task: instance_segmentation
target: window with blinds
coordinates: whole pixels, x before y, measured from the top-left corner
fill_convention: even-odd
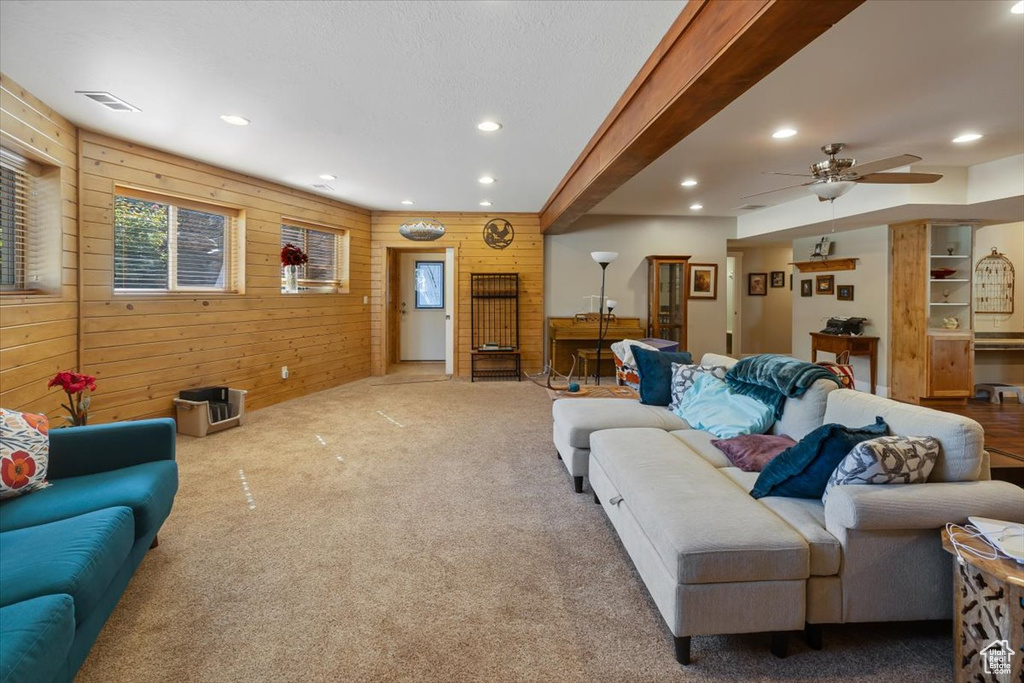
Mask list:
[[[315,291],[343,291],[347,285],[347,236],[344,231],[331,229],[326,227],[301,225],[294,222],[281,224],[281,247],[291,244],[300,248],[307,254],[309,260],[307,264],[299,268],[299,283],[301,287]],[[284,285],[285,270],[282,266],[282,288]]]
[[[26,289],[26,267],[31,217],[32,177],[28,171],[27,162],[20,157],[4,149],[0,149],[0,291],[20,291]]]
[[[238,213],[232,209],[117,187],[114,203],[114,290],[119,293],[136,292],[241,291]]]

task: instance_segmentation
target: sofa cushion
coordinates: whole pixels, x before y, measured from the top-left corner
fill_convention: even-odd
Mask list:
[[[747,472],[760,472],[768,463],[785,450],[795,444],[794,440],[786,436],[780,436],[763,434],[739,435],[733,438],[712,440],[711,444],[725,455],[731,464]]]
[[[135,540],[132,512],[128,507],[113,507],[46,524],[0,533],[0,605],[7,605],[41,596],[64,593],[74,599],[76,624],[88,618],[129,555]]]
[[[984,456],[984,433],[980,424],[968,418],[919,406],[901,403],[880,397],[851,390],[842,389],[829,393],[824,419],[829,422],[836,422],[844,424],[865,424],[877,415],[886,419],[892,435],[925,435],[935,437],[941,446],[939,456],[929,477],[930,482],[974,481],[981,475]]]
[[[710,374],[702,374],[698,378],[692,388],[683,395],[679,405],[675,412],[695,428],[706,430],[721,438],[729,438],[743,434],[764,433],[773,425],[774,418],[772,409],[757,399],[732,392],[725,382]]]
[[[633,353],[640,379],[640,402],[647,405],[668,406],[671,401],[672,364],[692,364],[692,357],[690,353],[685,351],[677,352],[666,352],[654,351],[633,347]]]
[[[838,539],[826,530],[824,506],[819,500],[776,497],[761,498],[760,503],[770,509],[804,537],[810,548],[810,572],[812,576],[832,576],[839,572],[841,563],[842,549]]]
[[[731,467],[731,464],[722,452],[711,444],[717,437],[710,433],[699,429],[674,430],[670,434],[682,442],[694,452],[716,468]]]
[[[617,504],[626,505],[659,555],[667,571],[678,583],[689,584],[806,579],[809,569],[809,550],[803,538],[775,515],[771,514],[707,462],[667,432],[655,429],[615,429],[598,432],[592,436],[591,467],[598,467],[623,500]]]
[[[689,429],[690,425],[684,420],[663,407],[644,405],[632,399],[597,399],[568,398],[555,401],[552,408],[555,429],[561,432],[566,442],[572,447],[590,449],[590,436],[595,431],[612,428],[645,427],[667,430]]]
[[[724,379],[727,370],[726,366],[705,366],[697,364],[684,364],[672,363],[672,370],[670,391],[671,399],[667,409],[676,411],[683,396],[693,385],[701,374],[709,373],[720,379]]]
[[[841,485],[906,484],[925,483],[938,457],[939,447],[938,441],[931,437],[885,436],[859,443],[839,464],[830,477],[821,501],[826,502],[831,488]]]
[[[827,397],[838,388],[837,384],[830,380],[820,379],[811,384],[800,398],[789,398],[785,401],[781,415],[773,427],[772,432],[777,435],[784,435],[798,441],[815,429],[823,424],[827,401]],[[866,422],[858,422],[855,424],[863,424]],[[865,420],[870,421],[873,416]]]
[[[89,475],[53,480],[50,487],[31,496],[25,496],[0,503],[0,532],[47,523],[114,506],[126,506],[132,509],[135,526],[135,538],[141,537],[151,530],[159,527],[169,514],[177,488],[177,466],[174,461],[164,460]]]
[[[48,420],[45,415],[26,413],[0,408],[0,499],[11,499],[45,487],[49,456]]]
[[[0,680],[4,683],[33,683],[58,679],[58,675],[64,667],[75,636],[75,616],[73,599],[67,594],[56,594],[31,599],[0,607]]]
[[[823,494],[829,478],[841,460],[860,442],[886,434],[888,429],[882,418],[878,417],[874,424],[853,428],[833,423],[823,425],[806,436],[801,441],[778,456],[767,465],[761,473],[751,493],[752,497],[778,496],[802,498],[820,498]]]

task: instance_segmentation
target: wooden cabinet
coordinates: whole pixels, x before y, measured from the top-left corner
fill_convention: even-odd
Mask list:
[[[679,350],[685,350],[687,341],[687,299],[688,263],[690,256],[677,256],[653,255],[647,257],[648,265],[648,337],[669,340],[679,342]]]
[[[972,280],[974,223],[941,224],[919,221],[890,226],[891,269],[890,288],[891,312],[889,358],[890,397],[913,403],[946,400],[964,401],[973,394],[973,341]]]

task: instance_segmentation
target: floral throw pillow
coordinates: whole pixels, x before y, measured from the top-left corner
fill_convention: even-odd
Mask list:
[[[672,363],[671,400],[668,409],[675,412],[679,405],[685,392],[693,386],[699,376],[706,373],[710,373],[719,379],[724,380],[727,368],[723,366],[704,366],[697,364],[682,364]]]
[[[934,437],[885,436],[864,441],[856,445],[840,463],[829,479],[822,498],[825,503],[832,488],[839,485],[866,484],[906,484],[925,483],[937,460],[939,453],[939,443]]]
[[[49,443],[48,438],[48,421],[45,415],[25,413],[0,408],[0,499],[12,498],[50,485],[46,481]]]

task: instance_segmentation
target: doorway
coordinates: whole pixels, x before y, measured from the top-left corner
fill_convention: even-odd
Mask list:
[[[726,259],[727,281],[726,291],[727,307],[726,332],[726,354],[738,358],[740,354],[742,295],[742,252],[729,252]]]
[[[385,374],[422,375],[454,374],[454,248],[387,248],[387,346]]]

